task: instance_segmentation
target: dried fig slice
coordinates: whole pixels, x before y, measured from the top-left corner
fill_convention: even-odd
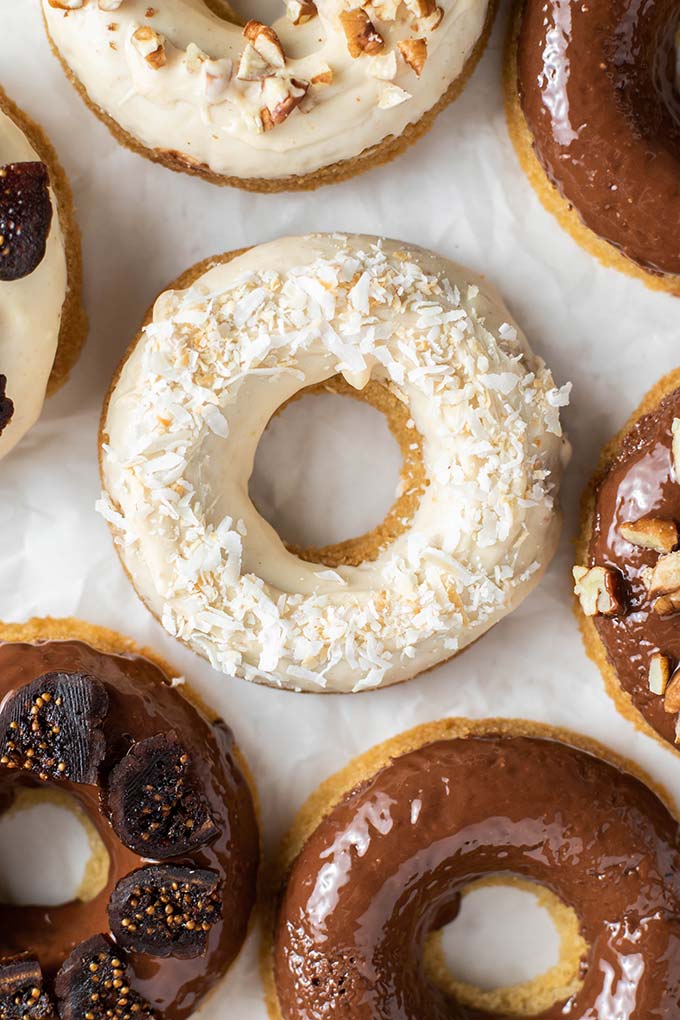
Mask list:
[[[64,963],[57,975],[55,984],[60,1020],[158,1020],[158,1016],[148,1003],[136,992],[132,990],[128,984],[125,965],[115,947],[103,935],[96,935],[77,946]]]
[[[209,807],[189,755],[174,733],[157,735],[134,744],[123,759],[110,773],[108,789],[108,805],[114,830],[125,845],[142,856],[162,860],[187,853],[214,838],[218,831],[211,817]]]
[[[52,219],[52,207],[49,191],[49,177],[46,165],[40,162],[22,162],[0,166],[0,281],[14,281],[30,275],[44,259]]]
[[[201,956],[205,953],[209,933],[213,925],[220,919],[222,906],[218,888],[219,878],[216,872],[171,865],[153,865],[135,871],[120,881],[113,892],[109,905],[109,918],[113,934],[118,944],[125,949],[161,957],[191,958]]]
[[[6,394],[7,379],[5,375],[0,374],[0,435],[2,433],[14,414],[14,406],[13,401]]]
[[[55,1020],[55,1013],[52,1003],[43,989],[43,978],[40,965],[34,957],[24,956],[0,961],[0,1020]]]
[[[24,769],[38,775],[40,779],[65,779],[75,783],[94,784],[97,780],[98,769],[105,751],[105,740],[100,725],[108,712],[108,696],[104,687],[97,679],[86,674],[53,672],[44,675],[16,691],[6,701],[0,713],[0,767]]]

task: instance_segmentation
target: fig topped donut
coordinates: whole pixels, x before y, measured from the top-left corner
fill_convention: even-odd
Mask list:
[[[554,551],[560,528],[558,489],[567,450],[558,413],[566,398],[539,357],[535,357],[497,294],[469,271],[424,250],[365,236],[320,235],[287,238],[198,266],[156,301],[153,314],[127,355],[112,386],[102,419],[101,466],[104,495],[99,507],[112,527],[121,559],[140,597],[168,630],[224,672],[286,688],[314,691],[354,691],[403,681],[453,656],[515,607],[536,584]],[[307,551],[305,560],[286,547],[249,501],[248,483],[259,438],[276,409],[304,388],[338,377],[372,401],[376,391],[390,399],[407,447],[419,446],[422,455],[401,487],[411,500],[405,513],[399,499],[389,527],[365,537],[355,559]]]
[[[519,1015],[580,1020],[677,1019],[680,979],[680,844],[678,823],[657,795],[629,770],[633,767],[575,735],[514,720],[467,721],[454,719],[423,726],[367,753],[324,784],[303,808],[287,839],[280,865],[278,900],[271,936],[271,965],[277,1011],[282,1020],[416,1020]],[[567,986],[555,991],[538,984],[535,997],[519,1005],[511,996],[521,985],[499,990],[492,1009],[485,1008],[490,995],[466,985],[464,998],[445,989],[429,968],[428,938],[456,917],[466,887],[485,879],[515,878],[548,890],[575,915],[575,947]]]
[[[7,455],[38,418],[46,395],[64,383],[85,339],[86,319],[81,306],[81,276],[80,243],[69,186],[54,151],[41,129],[13,104],[0,87],[0,334],[3,340],[0,361],[0,457]]]
[[[196,173],[214,182],[265,191],[314,187],[339,180],[390,159],[429,128],[435,114],[457,95],[481,52],[489,30],[496,0],[369,0],[364,4],[338,0],[288,0],[272,27],[253,20],[239,26],[225,0],[168,0],[150,7],[146,0],[41,0],[50,39],[67,72],[89,104],[122,142],[147,157],[175,169]]]
[[[233,962],[245,938],[255,899],[260,840],[250,789],[239,767],[232,736],[225,724],[182,695],[166,665],[118,635],[75,621],[32,621],[27,625],[0,626],[0,810],[6,811],[24,796],[54,795],[66,800],[87,821],[104,862],[74,900],[58,906],[0,905],[0,1016],[35,1020],[57,1016],[64,1020],[161,1020],[183,1020],[191,1015]]]
[[[649,283],[680,293],[680,246],[677,225],[680,220],[680,63],[678,52],[680,10],[676,0],[657,0],[642,4],[632,0],[609,0],[605,3],[583,3],[571,0],[517,0],[516,30],[512,39],[508,76],[510,128],[523,165],[547,206],[576,237],[606,263],[641,276]]]

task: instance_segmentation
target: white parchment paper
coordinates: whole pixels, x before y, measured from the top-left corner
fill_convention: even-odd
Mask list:
[[[21,620],[33,615],[75,615],[124,632],[164,654],[230,722],[257,778],[267,847],[271,850],[306,796],[324,777],[373,744],[418,723],[448,715],[529,717],[585,732],[634,759],[680,798],[680,759],[624,723],[605,696],[597,669],[586,659],[570,606],[570,569],[579,495],[595,464],[600,447],[659,376],[678,364],[680,332],[680,302],[601,266],[579,249],[542,208],[519,168],[507,134],[502,105],[501,71],[505,8],[481,64],[461,99],[441,115],[429,135],[395,162],[349,182],[309,194],[257,195],[216,187],[151,164],[121,148],[83,104],[64,77],[44,38],[38,0],[0,0],[0,81],[14,99],[43,125],[55,144],[73,185],[83,234],[90,339],[68,386],[48,404],[40,422],[0,467],[0,618]],[[106,525],[92,510],[98,491],[96,433],[101,404],[116,364],[157,292],[187,266],[209,255],[288,234],[340,230],[385,234],[429,247],[485,273],[500,289],[537,350],[549,361],[558,382],[574,381],[573,401],[564,418],[575,450],[565,487],[566,526],[559,553],[541,587],[519,609],[459,659],[403,687],[353,696],[299,696],[256,687],[222,676],[168,638],[137,601],[119,566]],[[313,537],[342,538],[379,519],[388,504],[399,463],[384,429],[353,403],[340,413],[333,400],[300,405],[280,435],[271,437],[258,459],[257,490],[268,512]],[[201,1017],[263,1020],[265,1015],[252,943]],[[494,944],[486,950],[493,973]],[[338,483],[327,484],[337,463]],[[296,486],[309,495],[296,503]],[[346,471],[355,484],[340,484]]]

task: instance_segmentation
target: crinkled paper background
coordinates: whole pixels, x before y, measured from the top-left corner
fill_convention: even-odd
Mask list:
[[[448,715],[529,717],[586,732],[635,760],[680,797],[680,760],[621,720],[605,695],[597,670],[585,657],[571,608],[569,572],[580,491],[594,468],[600,447],[658,377],[678,364],[680,302],[602,267],[581,251],[542,208],[519,168],[504,125],[501,80],[504,9],[485,57],[461,99],[441,115],[429,135],[395,162],[349,182],[309,194],[261,196],[212,186],[148,163],[118,146],[66,81],[44,38],[38,0],[0,0],[0,80],[11,96],[44,126],[57,148],[74,188],[83,235],[90,339],[68,386],[49,403],[40,422],[0,468],[0,617],[17,621],[38,614],[75,615],[122,631],[162,652],[232,724],[259,784],[267,847],[271,849],[308,793],[323,778],[378,741],[421,722]],[[117,561],[105,523],[92,511],[98,492],[96,433],[102,400],[117,362],[156,293],[187,266],[211,254],[290,234],[328,230],[359,231],[387,235],[435,249],[484,273],[500,288],[533,344],[551,365],[558,384],[573,380],[573,401],[564,418],[575,450],[564,493],[566,523],[560,551],[541,587],[519,609],[459,659],[403,687],[351,697],[297,696],[256,687],[219,675],[164,634],[136,599]],[[376,520],[386,508],[399,464],[386,432],[365,408],[331,398],[297,406],[284,433],[278,429],[258,461],[258,492],[282,523],[315,541],[346,537]],[[200,1017],[264,1020],[254,941]],[[352,485],[329,484],[329,463],[338,464],[338,477],[354,469]],[[494,943],[487,945],[488,970],[494,974]]]

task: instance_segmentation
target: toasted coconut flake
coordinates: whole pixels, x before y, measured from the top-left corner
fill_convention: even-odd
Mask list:
[[[99,9],[108,12],[118,10],[122,4],[123,0],[98,0]]]
[[[398,47],[403,59],[407,64],[415,73],[419,78],[424,68],[427,57],[427,41],[423,38],[411,39],[404,40],[398,43]]]
[[[340,20],[345,34],[350,55],[354,58],[358,58],[363,54],[374,55],[381,52],[384,48],[384,40],[371,21],[364,8],[356,8],[351,10],[343,11],[340,15]]]
[[[84,6],[85,0],[48,0],[49,5],[54,9],[69,10],[81,9]]]

